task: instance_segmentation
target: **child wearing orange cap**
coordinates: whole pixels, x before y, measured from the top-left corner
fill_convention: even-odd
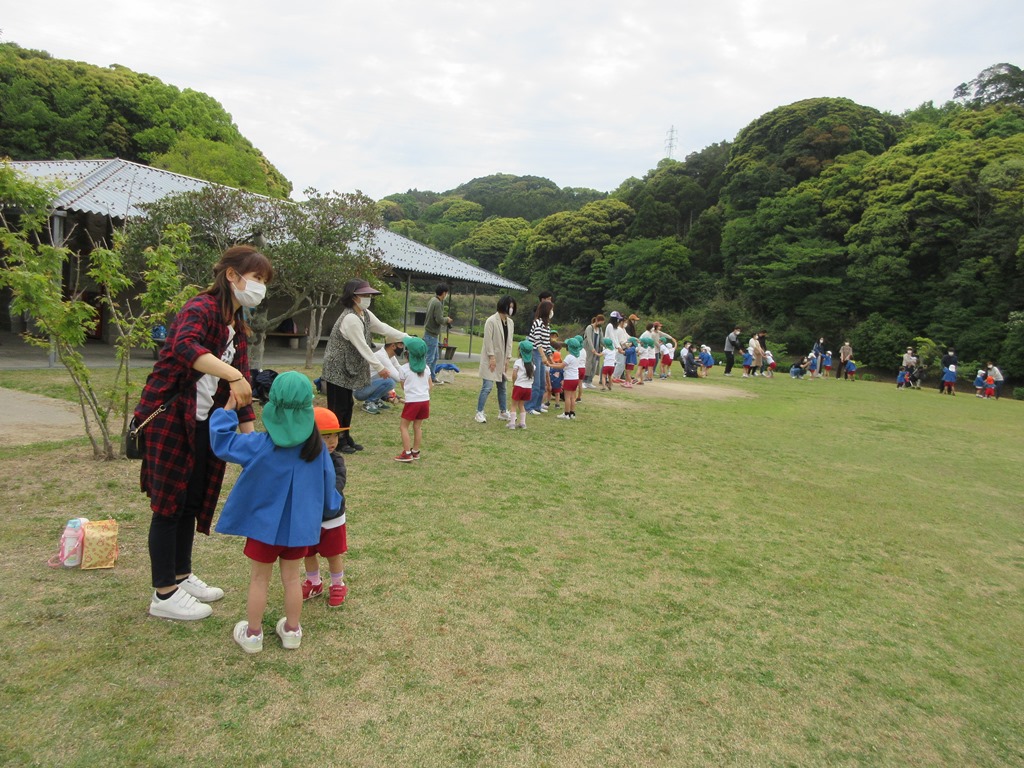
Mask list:
[[[343,496],[340,510],[324,513],[318,544],[308,547],[305,559],[306,578],[302,585],[302,596],[304,601],[323,594],[324,586],[321,577],[318,555],[325,557],[328,562],[331,580],[328,592],[328,607],[338,607],[342,605],[349,591],[344,581],[344,555],[347,551],[347,541],[344,493],[347,477],[347,471],[342,454],[337,451],[341,429],[338,418],[331,410],[321,407],[314,407],[315,422],[335,468],[337,490]]]

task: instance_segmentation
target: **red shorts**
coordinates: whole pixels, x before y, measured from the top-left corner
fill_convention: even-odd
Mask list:
[[[527,387],[514,386],[512,396],[513,401],[520,401],[525,402],[530,400],[532,395],[532,389]]]
[[[308,547],[292,547],[277,545],[270,545],[247,537],[243,552],[249,559],[266,564],[272,564],[279,559],[286,560],[297,560],[305,557]]]
[[[579,380],[584,380],[585,378],[586,373],[586,369],[582,367],[578,369],[578,374]]]
[[[649,358],[645,360],[645,366],[652,369],[656,367],[657,362],[655,358]]]
[[[401,416],[402,420],[413,421],[424,420],[429,418],[429,412],[430,400],[426,401],[414,402],[411,403],[407,402],[404,407]]]
[[[318,544],[307,548],[306,556],[318,555],[325,557],[331,557],[343,554],[347,551],[347,543],[346,524],[341,524],[343,525],[328,529],[321,529],[321,536]]]
[[[824,370],[829,371],[833,370],[831,365],[826,365],[825,367],[824,365]]]
[[[671,366],[672,361],[672,357],[666,354],[661,356],[661,361],[662,365]]]
[[[563,383],[563,391],[575,391],[578,389],[579,381],[577,380],[564,380]]]
[[[631,371],[636,367],[634,366],[636,365],[627,363],[626,365],[625,363],[625,370],[630,371]]]
[[[602,374],[605,376],[611,376],[614,371],[614,366],[602,366]]]

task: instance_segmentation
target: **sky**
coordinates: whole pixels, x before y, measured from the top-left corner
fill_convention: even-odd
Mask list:
[[[957,86],[996,62],[1024,66],[1024,3],[1019,0],[862,0],[858,3],[796,0],[586,0],[452,0],[368,2],[341,0],[270,2],[263,0],[166,0],[160,3],[119,0],[49,0],[45,3],[9,2],[0,15],[0,40],[101,67],[117,63],[179,87],[205,92],[222,104],[242,132],[294,185],[293,198],[310,186],[322,192],[359,190],[376,199],[411,189],[446,191],[472,179],[496,173],[547,177],[562,187],[584,187],[610,193],[629,177],[641,177],[667,156],[677,159],[734,136],[763,113],[808,97],[838,97],[897,114],[926,102],[945,103]]]

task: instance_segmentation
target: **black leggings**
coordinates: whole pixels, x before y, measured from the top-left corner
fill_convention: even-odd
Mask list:
[[[733,352],[728,352],[728,350],[725,354],[725,369],[724,373],[727,374],[731,373],[735,362],[735,356]]]
[[[192,572],[192,553],[196,527],[196,519],[202,508],[207,489],[207,478],[210,453],[209,421],[196,422],[193,469],[188,481],[185,500],[181,508],[172,516],[153,514],[149,531],[149,550],[151,562],[152,583],[154,588],[169,587],[176,585],[178,574],[188,574]]]
[[[326,381],[326,391],[328,407],[337,417],[343,430],[341,434],[341,442],[347,444],[352,442],[350,430],[354,404],[353,391]]]

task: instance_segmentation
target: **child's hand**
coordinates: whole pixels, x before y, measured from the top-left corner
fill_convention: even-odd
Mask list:
[[[237,405],[235,396],[233,392],[229,394],[229,397],[224,407],[225,409],[230,411],[235,410]]]

